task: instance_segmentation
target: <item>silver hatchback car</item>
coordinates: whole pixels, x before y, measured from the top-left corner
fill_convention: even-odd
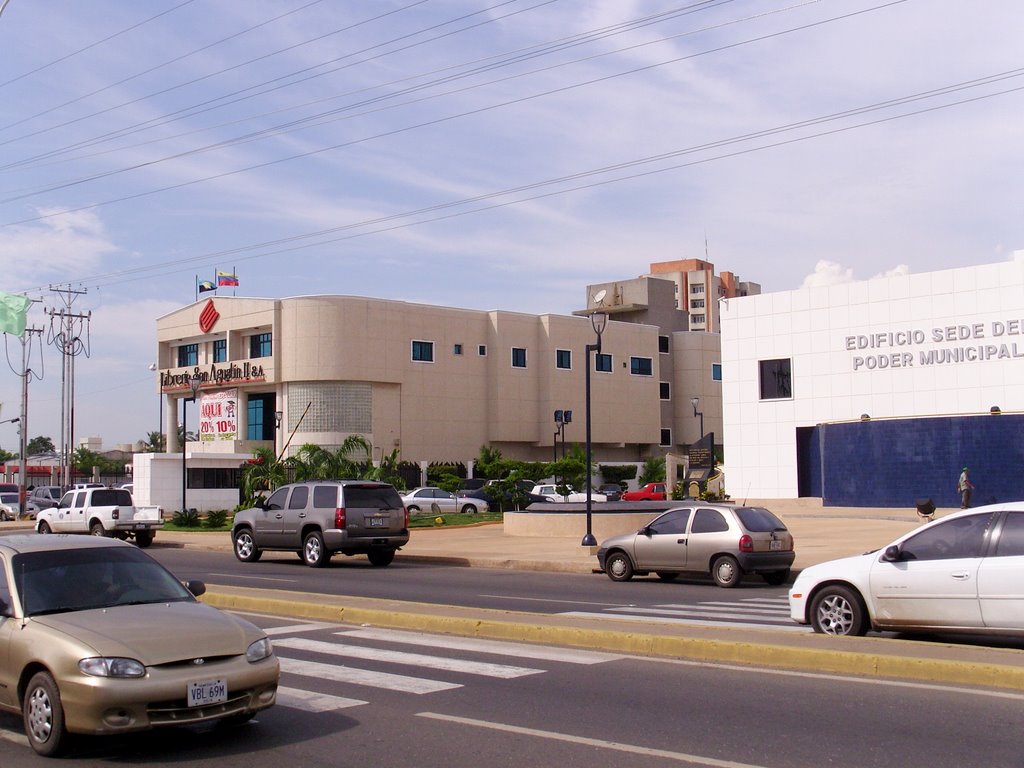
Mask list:
[[[788,579],[795,556],[793,537],[779,518],[765,508],[694,502],[668,510],[635,533],[618,535],[603,542],[597,554],[601,569],[614,581],[626,581],[635,576],[653,573],[666,582],[684,573],[709,573],[718,586],[729,588],[737,586],[745,573],[758,573],[769,584],[780,585]]]

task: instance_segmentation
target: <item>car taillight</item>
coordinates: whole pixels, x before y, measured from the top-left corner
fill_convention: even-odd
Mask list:
[[[338,508],[336,508],[335,517],[335,527],[338,529],[346,529],[346,510],[341,507]]]
[[[114,508],[112,511],[111,515],[112,519],[117,520],[119,519],[119,508]]]
[[[409,512],[407,507],[403,506],[404,514],[404,527],[408,529],[409,523]]]
[[[739,552],[753,552],[753,540],[749,535],[745,534],[740,537],[739,544]]]

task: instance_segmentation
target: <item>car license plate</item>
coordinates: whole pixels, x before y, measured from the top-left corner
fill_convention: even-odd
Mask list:
[[[771,540],[770,545],[770,550],[782,550],[782,540]]]
[[[188,683],[188,707],[195,707],[226,702],[228,697],[226,682],[221,680]]]
[[[387,518],[377,516],[379,517],[372,517],[368,518],[368,523],[369,527],[385,527],[387,522]]]

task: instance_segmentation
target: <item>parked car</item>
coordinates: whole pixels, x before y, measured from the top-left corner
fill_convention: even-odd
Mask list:
[[[622,493],[622,501],[659,500],[667,500],[666,483],[648,483],[637,490]]]
[[[622,486],[616,483],[607,483],[600,486],[599,485],[598,492],[605,496],[607,501],[618,501],[622,499],[623,491]]]
[[[493,490],[488,486],[477,489],[460,490],[458,494],[459,498],[468,498],[481,500],[488,504],[489,508],[498,509],[501,505],[501,500],[494,495]],[[547,497],[542,496],[524,491],[522,497],[521,504],[524,508],[533,503],[539,502],[548,503]]]
[[[44,485],[42,486],[36,486],[29,495],[28,500],[35,504],[40,509],[56,507],[62,495],[62,490],[60,486],[54,485]]]
[[[16,493],[20,492],[20,488],[18,484],[14,483],[0,483],[0,493]]]
[[[117,487],[120,489],[126,490],[133,494],[134,492],[134,483],[125,483]]]
[[[479,498],[460,497],[442,489],[434,487],[419,487],[408,492],[401,497],[410,515],[420,512],[432,512],[434,503],[442,513],[448,514],[457,513],[472,514],[489,511],[487,502]]]
[[[206,589],[202,582],[182,582],[146,553],[125,542],[104,537],[74,537],[22,534],[0,537],[0,616],[18,631],[0,632],[0,709],[22,715],[29,744],[42,756],[57,756],[67,747],[69,734],[118,734],[164,726],[225,720],[240,723],[275,703],[280,667],[266,633],[248,621],[195,600]]]
[[[242,562],[256,562],[265,550],[296,551],[306,564],[312,567],[326,567],[332,555],[339,552],[345,555],[366,554],[373,566],[387,566],[393,561],[396,551],[409,541],[408,513],[397,490],[390,484],[367,481],[344,480],[340,481],[310,481],[282,486],[255,507],[236,513],[231,533],[235,557]]]
[[[565,503],[585,503],[587,499],[586,492],[577,491],[569,487],[569,493],[563,495],[558,492],[558,485],[549,483],[547,484],[538,484],[533,487],[531,493],[544,497],[548,502]],[[592,502],[604,502],[608,499],[604,494],[594,491],[590,494]]]
[[[1024,501],[985,506],[954,513],[919,527],[880,550],[818,564],[801,571],[788,595],[792,620],[812,626],[816,632],[834,635],[861,635],[871,629],[904,632],[943,632],[1024,635],[1024,603],[1020,586],[1024,581]]]
[[[600,568],[614,581],[627,581],[635,575],[646,575],[653,572],[664,581],[674,580],[680,573],[709,573],[718,587],[736,587],[746,573],[760,574],[768,584],[780,585],[788,578],[795,554],[793,537],[779,518],[765,508],[701,503],[679,506],[665,512],[635,533],[624,534],[610,538],[601,544],[597,555]]]
[[[0,521],[10,521],[17,520],[19,516],[19,492],[0,492]],[[40,508],[34,503],[26,501],[24,512],[24,516],[34,519]]]

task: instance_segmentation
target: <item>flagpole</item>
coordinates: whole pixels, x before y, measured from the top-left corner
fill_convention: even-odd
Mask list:
[[[195,278],[195,299],[196,303],[198,301],[199,291],[199,284],[198,275],[196,275]]]

